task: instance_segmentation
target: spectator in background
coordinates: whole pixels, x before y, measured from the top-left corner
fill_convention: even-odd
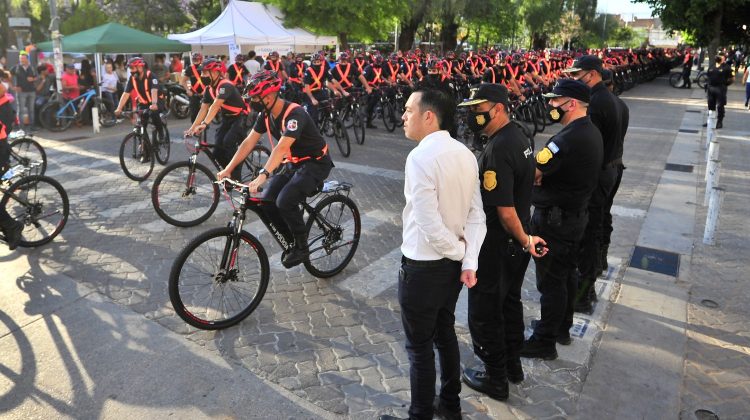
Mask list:
[[[4,70],[0,70],[0,80],[2,87],[0,90],[0,98],[6,98],[15,116],[16,108],[15,96],[11,92],[11,76],[10,72]]]
[[[102,75],[102,81],[101,90],[103,102],[107,108],[113,110],[115,109],[115,104],[120,100],[117,96],[117,88],[118,78],[113,69],[113,63],[106,63],[104,72]]]
[[[125,60],[123,55],[117,55],[114,62],[114,71],[118,78],[118,84],[117,93],[118,97],[122,94],[124,87],[128,77],[128,72],[125,64]]]
[[[224,65],[225,67],[229,67],[228,60],[228,56],[224,55],[220,55],[218,58]]]
[[[36,88],[35,111],[34,120],[39,126],[39,120],[38,116],[41,109],[48,101],[55,88],[55,80],[54,73],[49,73],[49,68],[47,64],[42,64],[37,67],[37,71],[39,75],[35,83]]]
[[[248,72],[248,76],[251,76],[255,74],[259,71],[261,67],[261,63],[258,62],[256,58],[256,52],[252,49],[248,54],[247,59],[244,64]]]
[[[12,84],[16,90],[17,108],[20,122],[25,130],[29,130],[34,122],[34,107],[36,92],[35,82],[38,75],[35,68],[30,64],[28,54],[22,51],[19,56],[19,64],[13,67],[11,71],[12,77]]]
[[[87,59],[83,59],[81,63],[81,69],[79,77],[79,85],[84,92],[92,88],[96,85],[96,75],[95,71],[92,67],[90,61]]]
[[[0,70],[5,70],[7,63],[7,58],[4,56],[0,56]]]
[[[183,64],[181,60],[180,61],[180,56],[181,55],[173,54],[170,59],[170,63],[169,70],[170,73],[177,73],[181,74],[183,70]]]
[[[80,95],[80,90],[79,86],[78,77],[74,64],[70,63],[65,65],[65,70],[62,76],[62,84],[63,90],[62,95],[64,99],[69,100],[75,98]]]
[[[155,57],[153,66],[151,66],[151,71],[156,77],[160,83],[164,83],[168,81],[169,75],[168,69],[165,63],[165,56],[162,54],[157,54]]]

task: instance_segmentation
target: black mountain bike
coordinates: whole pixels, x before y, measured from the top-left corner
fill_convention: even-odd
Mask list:
[[[36,247],[52,241],[63,229],[67,221],[69,213],[69,202],[67,194],[63,187],[55,180],[49,177],[41,175],[28,175],[35,170],[38,164],[34,163],[28,167],[17,165],[8,171],[2,178],[0,182],[0,192],[2,196],[0,204],[15,220],[23,223],[24,227],[19,245],[23,247]],[[6,241],[4,237],[0,234],[0,240]]]
[[[263,246],[255,236],[243,230],[247,210],[255,212],[283,249],[282,258],[294,245],[294,239],[272,203],[251,195],[248,186],[226,179],[226,183],[230,184],[241,192],[241,205],[234,212],[232,221],[225,227],[213,229],[202,234],[189,243],[174,261],[169,280],[169,293],[171,302],[176,312],[185,322],[199,329],[210,330],[222,329],[238,323],[251,314],[261,302],[269,282],[270,272],[268,256]],[[352,184],[328,182],[310,199],[301,205],[307,214],[307,236],[310,253],[304,262],[305,268],[316,277],[327,278],[340,273],[351,260],[357,248],[360,236],[361,224],[360,215],[356,205],[348,196]]]
[[[151,192],[152,203],[157,214],[166,222],[179,227],[188,227],[197,225],[208,219],[218,206],[220,193],[219,188],[214,182],[216,178],[215,174],[223,168],[216,159],[211,150],[216,145],[205,142],[205,131],[198,137],[185,139],[186,146],[191,155],[187,161],[173,163],[165,168],[155,179]],[[249,182],[257,176],[259,171],[264,166],[270,155],[269,149],[261,145],[257,145],[244,161],[242,176],[242,182]],[[215,171],[211,171],[204,165],[198,162],[198,156],[203,152],[215,167]]]
[[[356,142],[361,145],[364,144],[365,138],[365,118],[363,114],[364,110],[364,105],[363,101],[367,99],[363,89],[353,89],[350,92],[350,96],[345,99],[345,103],[341,113],[346,128],[353,131]]]
[[[320,101],[318,106],[319,118],[318,125],[321,133],[329,137],[334,137],[336,141],[339,150],[344,157],[349,157],[351,150],[350,139],[347,131],[345,125],[341,111],[342,108],[340,99],[329,99]]]
[[[154,164],[154,157],[162,165],[167,163],[170,153],[170,136],[166,120],[162,118],[163,133],[159,134],[156,127],[152,124],[151,131],[151,140],[147,131],[143,125],[142,120],[144,110],[138,109],[134,111],[125,111],[121,114],[128,116],[134,116],[134,126],[132,132],[125,136],[120,147],[119,156],[121,168],[127,177],[135,181],[141,182],[148,178],[153,170]]]

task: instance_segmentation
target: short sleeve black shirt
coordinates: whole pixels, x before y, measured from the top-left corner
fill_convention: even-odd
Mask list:
[[[310,85],[312,90],[317,90],[325,87],[329,76],[328,67],[327,63],[323,62],[318,66],[311,66],[306,70],[303,82],[306,85]]]
[[[543,174],[541,185],[533,187],[532,204],[539,208],[547,208],[556,206],[569,211],[576,211],[586,208],[591,194],[597,185],[602,164],[603,148],[601,134],[588,116],[572,121],[548,141],[545,146],[536,156],[536,166]]]
[[[294,105],[287,101],[278,118],[269,118],[268,123],[271,130],[271,134],[277,141],[284,137],[290,137],[296,139],[291,147],[292,156],[299,157],[311,156],[316,157],[321,156],[322,150],[326,147],[326,143],[312,119],[302,106],[298,106],[289,113],[283,123],[282,120],[289,106]],[[265,114],[257,118],[254,128],[255,131],[262,134],[267,132],[266,119]]]
[[[292,63],[289,69],[289,77],[293,79],[297,79],[301,82],[305,74],[307,68],[306,64],[302,63],[296,64],[298,63]]]
[[[343,64],[337,63],[330,71],[329,77],[341,83],[342,87],[346,89],[355,85],[355,81],[358,79],[359,73],[356,65],[349,63]],[[345,80],[346,82],[342,81]]]
[[[479,159],[479,166],[480,190],[488,228],[493,229],[503,229],[495,207],[514,207],[522,224],[528,228],[530,220],[531,195],[535,172],[535,165],[533,153],[528,139],[523,135],[515,124],[511,122],[504,126],[492,137],[488,141]]]
[[[147,71],[142,78],[138,78],[136,74],[132,74],[128,81],[124,91],[130,93],[135,90],[139,95],[143,95],[144,97],[138,99],[139,103],[151,105],[148,99],[151,95],[151,90],[160,88],[159,82],[156,76],[149,71]]]
[[[224,100],[224,104],[231,107],[245,109],[245,103],[239,90],[231,83],[223,83],[216,87],[210,87],[204,91],[202,102],[208,104],[213,103],[216,98]],[[224,117],[232,116],[236,116],[236,111],[229,110],[222,107],[222,113]]]
[[[239,64],[235,63],[230,65],[227,71],[227,79],[231,81],[237,85],[241,85],[243,83],[243,79],[242,79],[247,71],[244,65]],[[239,81],[235,82],[238,78],[239,74]]]

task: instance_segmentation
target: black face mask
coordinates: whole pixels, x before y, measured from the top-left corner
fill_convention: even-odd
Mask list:
[[[211,84],[211,77],[201,76],[201,81],[205,87]]]
[[[262,101],[250,101],[250,106],[252,110],[259,113],[265,111],[265,107]]]
[[[567,101],[562,104],[556,107],[552,107],[549,112],[550,117],[551,121],[555,123],[559,123],[563,118],[566,113],[566,111],[562,109],[562,105],[563,106],[569,102],[570,101]]]
[[[488,111],[482,112],[478,112],[470,111],[467,119],[467,123],[470,129],[476,133],[481,132],[487,125],[491,119],[490,112]]]

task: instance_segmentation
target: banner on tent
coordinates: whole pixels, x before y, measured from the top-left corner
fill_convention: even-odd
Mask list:
[[[229,54],[229,56],[228,54],[230,64],[234,63],[234,59],[237,55],[241,53],[241,49],[240,46],[233,43],[230,43],[228,46]]]
[[[272,45],[256,45],[254,50],[257,55],[264,57],[271,53],[271,52],[276,51],[281,55],[285,55],[289,52],[293,52],[293,49],[291,45],[276,45],[270,44]]]

